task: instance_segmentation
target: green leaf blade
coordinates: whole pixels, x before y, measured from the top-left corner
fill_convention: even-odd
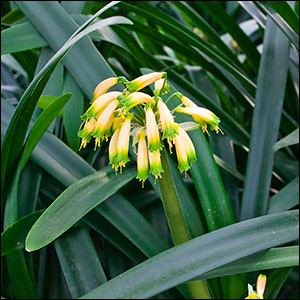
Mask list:
[[[131,269],[119,276],[111,280],[89,293],[80,298],[83,299],[95,299],[104,298],[127,299],[147,298],[169,288],[192,279],[211,270],[233,261],[272,247],[292,241],[297,239],[299,235],[299,211],[294,211],[260,217],[238,223],[215,231],[199,237],[164,252]],[[220,247],[215,247],[217,243]]]
[[[110,166],[107,167],[76,182],[63,192],[44,213],[33,226],[28,234],[26,241],[26,251],[34,251],[50,243],[68,229],[93,208],[106,199],[125,185],[136,176],[135,170],[130,169],[125,170],[122,175],[117,176]]]
[[[241,212],[241,219],[243,220],[266,213],[269,190],[271,181],[274,158],[274,154],[272,148],[277,138],[279,128],[288,69],[289,49],[289,41],[282,33],[272,21],[268,18],[264,40],[264,49],[261,61],[258,79],[258,85],[252,123],[252,131],[250,143],[250,150],[247,162],[246,176],[242,201]]]

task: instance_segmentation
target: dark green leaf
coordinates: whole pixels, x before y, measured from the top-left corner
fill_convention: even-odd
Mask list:
[[[77,181],[68,188],[52,203],[33,226],[28,234],[26,241],[26,251],[34,251],[48,244],[58,237],[83,217],[87,213],[103,201],[116,192],[136,176],[136,170],[126,168],[126,170],[117,176],[110,166],[107,167],[96,172]]]
[[[289,51],[289,41],[282,33],[272,21],[268,18],[264,39],[264,49],[261,61],[258,79],[258,84],[255,105],[252,122],[252,127],[250,145],[250,150],[247,162],[246,180],[245,181],[241,212],[241,218],[244,219],[264,214],[267,208],[267,202],[271,180],[274,158],[274,154],[272,148],[277,138],[280,122],[288,67]]]
[[[294,211],[260,217],[249,220],[223,228],[199,237],[161,253],[102,285],[91,292],[80,298],[85,299],[94,299],[105,298],[126,299],[147,298],[176,285],[186,282],[211,270],[236,260],[275,246],[296,240],[299,236],[299,211]]]
[[[1,256],[8,254],[17,250],[19,250],[24,249],[25,245],[25,241],[26,235],[27,235],[29,230],[37,219],[42,214],[43,210],[41,210],[20,219],[7,228],[1,235],[1,244],[2,242],[1,251]]]

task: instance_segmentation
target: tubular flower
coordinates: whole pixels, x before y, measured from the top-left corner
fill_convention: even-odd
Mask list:
[[[84,121],[79,130],[78,135],[82,140],[79,150],[86,147],[91,138],[95,138],[95,148],[100,145],[101,140],[109,141],[109,163],[116,171],[121,170],[129,160],[128,156],[130,136],[133,135],[133,148],[137,148],[137,179],[141,180],[143,188],[150,172],[156,179],[162,177],[163,170],[160,153],[164,146],[160,138],[168,140],[170,154],[173,146],[175,146],[178,163],[178,168],[181,172],[189,170],[193,162],[197,160],[195,148],[192,141],[185,130],[192,130],[200,127],[207,132],[207,123],[211,130],[219,131],[219,118],[207,109],[198,107],[193,101],[178,92],[173,93],[165,102],[159,96],[170,91],[167,81],[166,72],[153,72],[134,79],[130,82],[124,77],[109,77],[98,84],[94,91],[92,104],[81,117]],[[175,95],[183,103],[174,110],[179,113],[185,113],[191,115],[198,124],[193,123],[179,125],[174,120],[173,111],[171,112],[166,104]],[[116,91],[106,92],[117,83],[122,83],[127,87],[122,92]],[[149,95],[138,90],[154,83],[154,95]],[[261,280],[258,284],[257,296],[263,294]]]
[[[126,118],[120,130],[120,131],[117,144],[117,158],[116,163],[118,163],[118,166],[123,167],[125,167],[126,162],[130,161],[129,160],[128,155],[129,144],[130,132],[131,122],[131,118]]]
[[[146,179],[147,179],[149,175],[148,168],[148,160],[147,147],[145,137],[145,131],[142,131],[139,135],[138,149],[137,156],[137,167],[138,173],[136,178],[143,182],[142,183],[143,185]]]
[[[159,150],[162,150],[162,146],[160,140],[159,132],[157,124],[155,118],[155,116],[151,107],[147,107],[146,112],[146,125],[147,135],[148,141],[149,151],[152,152]]]
[[[196,106],[198,107],[177,107],[174,111],[181,113],[185,113],[193,116],[194,120],[199,124],[201,125],[203,132],[207,132],[207,127],[206,123],[210,124],[210,126],[211,130],[215,130],[218,134],[219,129],[218,125],[220,121],[220,119],[213,113],[209,110],[205,108],[200,107]]]
[[[174,138],[178,133],[174,126],[174,118],[167,106],[163,101],[159,100],[158,99],[157,106],[159,112],[161,123],[161,125],[163,129],[163,138]]]
[[[129,82],[125,83],[128,90],[131,93],[135,92],[142,89],[143,88],[160,79],[165,77],[167,73],[163,72],[153,72],[141,76]]]
[[[150,172],[154,175],[156,179],[162,177],[160,173],[164,172],[164,170],[162,167],[160,155],[159,151],[152,152],[148,151],[149,157],[150,168]]]
[[[92,118],[87,122],[85,122],[84,128],[78,132],[78,136],[82,138],[81,144],[79,150],[83,147],[84,149],[86,146],[86,145],[90,140],[96,124],[96,120]]]
[[[96,87],[94,91],[92,101],[93,101],[99,97],[104,94],[113,86],[118,83],[123,83],[127,81],[125,77],[121,76],[122,77],[111,77],[104,80],[99,83]]]
[[[263,295],[265,290],[267,277],[265,276],[267,275],[260,274],[258,277],[256,286],[257,290],[258,291],[254,291],[252,286],[249,283],[248,286],[248,296],[244,299],[263,299]]]
[[[184,129],[183,129],[177,124],[176,123],[177,127],[178,133],[181,138],[186,150],[187,155],[189,163],[191,163],[197,160],[196,155],[195,147],[194,147],[193,143],[190,138],[189,136]]]
[[[119,137],[120,129],[121,128],[117,128],[113,134],[110,141],[109,146],[109,164],[111,164],[113,169],[114,168],[115,168],[117,172],[118,168],[117,155],[117,146]]]
[[[111,118],[119,102],[118,100],[113,100],[101,113],[96,123],[95,128],[92,134],[92,136],[96,138],[95,143],[95,148],[97,145],[100,146],[100,140],[104,138],[108,139],[105,135],[107,131],[108,130],[109,130],[112,124],[113,119]]]
[[[159,95],[162,91],[162,94],[170,92],[169,91],[169,87],[168,83],[167,83],[165,78],[162,78],[160,79],[156,81],[155,80],[154,86],[154,90],[153,94],[156,96],[160,96]]]
[[[128,96],[121,100],[121,103],[126,106],[128,110],[135,106],[139,104],[146,103],[150,103],[155,104],[155,102],[151,96],[142,92],[135,92],[133,93],[128,95]]]
[[[186,171],[185,172],[189,169],[190,169],[188,158],[186,150],[184,143],[184,141],[179,134],[174,139],[175,146],[178,163],[178,169],[182,172]]]
[[[182,102],[186,107],[198,107],[194,102],[187,97],[184,96],[180,93],[176,93],[176,95]]]
[[[89,108],[81,117],[84,120],[86,120],[90,118],[96,118],[97,115],[111,102],[117,99],[117,97],[121,95],[121,92],[109,92],[97,98],[92,104]]]

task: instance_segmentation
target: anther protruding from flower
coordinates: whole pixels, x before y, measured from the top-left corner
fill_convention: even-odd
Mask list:
[[[186,171],[185,172],[190,169],[187,153],[184,143],[184,141],[180,135],[177,135],[174,139],[175,146],[178,163],[178,169],[182,172]]]
[[[174,138],[178,133],[175,127],[174,126],[174,118],[167,106],[163,101],[159,99],[157,103],[157,107],[159,112],[161,123],[161,125],[163,129],[163,138]]]
[[[119,102],[118,100],[113,100],[101,113],[96,123],[95,128],[92,134],[93,137],[95,137],[95,147],[99,146],[100,144],[100,140],[104,138],[111,126],[113,122],[112,116]]]
[[[79,150],[83,147],[84,148],[86,147],[87,143],[89,143],[90,140],[96,124],[96,120],[93,118],[92,118],[87,122],[85,122],[83,129],[78,132],[78,136],[82,138],[81,144]]]
[[[147,179],[149,175],[148,166],[148,154],[146,142],[145,137],[145,131],[141,131],[141,132],[139,135],[138,149],[137,156],[137,167],[138,173],[136,178],[142,181],[142,185],[144,188],[144,183],[146,179]]]
[[[257,279],[256,290],[258,291],[254,291],[252,286],[249,283],[248,286],[248,296],[244,299],[263,299],[263,295],[265,290],[267,278],[266,275],[260,274]]]
[[[191,106],[187,107],[178,107],[174,110],[179,113],[183,113],[191,115],[194,119],[202,128],[203,132],[207,132],[207,128],[206,123],[210,124],[210,130],[214,130],[218,133],[218,131],[221,129],[217,126],[220,122],[220,120],[214,113],[207,109],[202,107],[194,107]]]
[[[159,96],[162,91],[162,94],[166,93],[165,94],[169,92],[169,84],[167,83],[165,78],[161,78],[163,79],[160,79],[156,81],[155,80],[154,86],[154,90],[153,94],[156,96]]]
[[[113,91],[115,92],[109,92],[105,94],[102,95],[96,99],[88,109],[81,117],[83,120],[87,120],[90,118],[96,118],[97,115],[112,101],[117,99],[117,97],[121,95],[121,92],[117,92]]]
[[[128,95],[128,96],[121,100],[121,104],[122,104],[127,107],[128,110],[135,106],[139,104],[146,103],[150,103],[155,104],[155,102],[152,97],[145,93],[141,92],[135,92],[133,93]]]
[[[176,122],[177,127],[176,127],[185,147],[189,163],[191,163],[197,160],[195,148],[193,143],[189,136],[184,129],[182,129]]]
[[[151,174],[155,176],[155,179],[163,177],[161,175],[162,172],[163,174],[164,170],[162,167],[160,153],[161,152],[157,151],[152,152],[148,151],[149,156],[150,170]]]
[[[162,145],[161,145],[159,132],[155,117],[155,116],[151,107],[149,105],[146,110],[146,127],[148,143],[149,151],[152,152],[158,150],[162,150]]]
[[[104,94],[113,86],[118,83],[123,83],[127,82],[127,79],[123,76],[119,76],[121,77],[111,77],[104,80],[99,83],[96,87],[94,91],[92,101],[93,101],[99,97]]]
[[[142,89],[143,88],[160,79],[166,77],[167,73],[163,72],[153,72],[141,76],[125,84],[128,89],[128,90],[130,93],[135,92]]]

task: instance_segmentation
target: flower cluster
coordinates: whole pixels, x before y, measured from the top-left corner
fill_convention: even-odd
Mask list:
[[[173,112],[183,113],[191,115],[196,122],[194,128],[201,127],[203,131],[208,133],[207,124],[209,124],[211,130],[220,131],[218,125],[220,121],[218,117],[207,109],[199,107],[191,100],[180,93],[174,93],[165,103],[159,95],[170,92],[166,72],[153,72],[129,81],[124,77],[111,77],[99,83],[94,92],[91,105],[81,117],[83,122],[77,135],[82,138],[80,149],[86,147],[93,136],[95,140],[95,150],[102,140],[109,141],[109,162],[116,171],[121,170],[129,160],[128,154],[130,135],[133,135],[133,145],[137,150],[137,167],[138,171],[137,178],[143,183],[149,177],[149,172],[157,178],[161,178],[161,175],[164,171],[161,164],[160,153],[163,147],[162,140],[166,139],[171,150],[174,144],[178,161],[178,168],[181,172],[185,172],[190,168],[190,164],[196,160],[196,152],[192,141],[181,125],[175,122]],[[182,103],[171,112],[166,104],[172,96],[178,97]],[[126,87],[122,92],[114,91],[106,92],[117,83],[123,83]],[[154,82],[154,89],[153,96],[139,91]]]

